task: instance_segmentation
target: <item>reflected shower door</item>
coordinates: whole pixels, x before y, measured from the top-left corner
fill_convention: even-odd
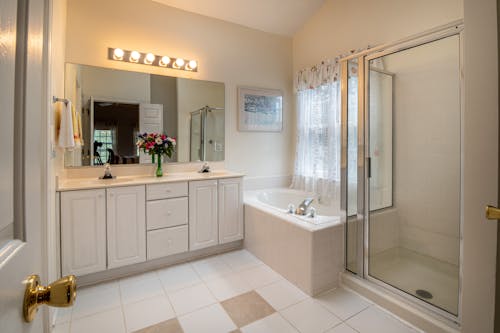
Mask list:
[[[365,71],[368,82],[367,100],[368,124],[368,189],[369,193],[368,240],[368,276],[416,297],[454,315],[458,313],[461,203],[461,116],[460,93],[460,38],[458,34],[393,53],[368,56]]]
[[[202,129],[202,111],[199,111],[191,113],[190,130],[190,161],[202,161],[202,134],[203,136]]]

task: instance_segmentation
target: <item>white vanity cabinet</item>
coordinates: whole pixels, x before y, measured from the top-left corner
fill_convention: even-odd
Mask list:
[[[243,201],[242,178],[229,178],[218,180],[218,209],[219,231],[219,243],[222,244],[243,239],[244,232],[243,213]]]
[[[109,188],[106,190],[107,194],[106,217],[107,215],[107,248],[108,268],[114,268],[142,262],[146,260],[146,240],[145,185],[132,186]]]
[[[70,274],[81,275],[102,271],[106,269],[106,210],[105,189],[99,189],[97,190],[83,190],[62,192],[60,197],[61,243],[61,253],[62,275],[66,275]]]
[[[154,184],[146,186],[147,198],[147,259],[152,260],[170,255],[188,251],[188,182],[175,182],[177,183]]]
[[[196,250],[219,244],[218,235],[218,198],[217,196],[218,180],[202,180],[200,181],[193,181],[189,182],[189,250]]]
[[[243,239],[243,219],[242,176],[220,178],[209,175],[195,174],[196,179],[191,175],[177,181],[151,182],[150,178],[146,179],[146,183],[141,183],[107,186],[103,189],[83,189],[76,186],[61,190],[60,195],[61,255],[62,275],[74,274],[80,277],[113,269],[117,275],[128,274],[137,267],[131,267],[139,264],[143,267],[154,267],[158,262],[172,260],[169,256],[178,254],[185,259],[190,257],[189,252],[236,241]],[[86,278],[91,279],[100,279],[103,275],[96,274]],[[200,256],[201,251],[192,255]]]

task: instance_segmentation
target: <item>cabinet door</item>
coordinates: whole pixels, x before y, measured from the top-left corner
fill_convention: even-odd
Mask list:
[[[189,183],[189,238],[190,250],[195,250],[219,244],[218,243],[218,229],[217,206],[217,180],[207,180],[205,181],[193,181]]]
[[[105,270],[106,268],[106,224],[105,201],[105,190],[83,190],[79,191],[70,191],[61,193],[60,210],[61,214],[60,218],[61,228],[61,263],[63,275],[74,274],[78,276]]]
[[[120,187],[107,189],[107,232],[108,268],[113,268],[146,261],[146,231],[145,208],[145,186],[141,185],[140,186]]]
[[[219,243],[221,244],[243,239],[243,211],[242,188],[242,178],[231,178],[229,179],[220,179],[218,185],[218,199],[219,235]]]

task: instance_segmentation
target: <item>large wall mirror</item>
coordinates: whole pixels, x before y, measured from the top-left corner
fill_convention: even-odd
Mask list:
[[[167,162],[224,161],[225,147],[225,88],[223,83],[173,77],[67,63],[65,69],[65,96],[73,103],[76,117],[80,118],[83,146],[65,151],[65,166],[69,167],[101,165],[105,163],[118,164],[151,163],[150,158],[137,150],[135,144],[138,133],[151,132],[162,132],[177,139],[177,151]]]

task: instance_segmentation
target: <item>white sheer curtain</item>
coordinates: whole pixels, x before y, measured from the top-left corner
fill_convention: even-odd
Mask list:
[[[292,188],[300,189],[318,194],[323,201],[330,201],[338,198],[340,179],[340,89],[340,85],[338,73],[338,61],[334,60],[298,73],[296,78],[297,102],[297,143],[294,174],[292,184]]]

